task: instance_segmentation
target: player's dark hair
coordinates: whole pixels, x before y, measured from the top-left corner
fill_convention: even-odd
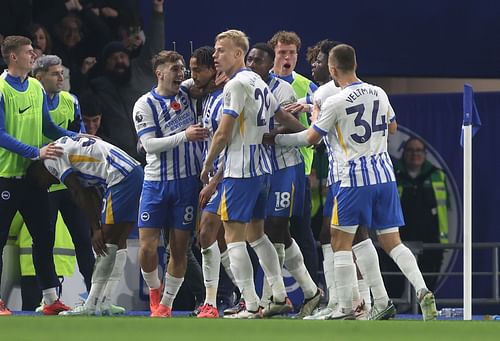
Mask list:
[[[87,117],[94,117],[102,114],[102,106],[100,101],[97,96],[93,92],[89,90],[90,91],[86,91],[79,96],[79,100],[81,115]]]
[[[405,142],[403,146],[403,152],[406,152],[410,142],[415,141],[416,141],[420,142],[423,146],[424,152],[428,151],[426,145],[422,139],[416,136],[410,136]]]
[[[258,49],[267,53],[273,62],[275,57],[275,53],[274,51],[268,44],[263,42],[260,42],[255,44],[250,48],[253,49]]]
[[[202,65],[207,67],[210,68],[215,69],[215,65],[213,57],[214,52],[215,54],[215,50],[213,47],[209,46],[203,46],[193,51],[191,58],[195,58],[198,65]]]
[[[333,40],[328,40],[326,39],[319,42],[319,50],[327,56],[328,56],[331,49],[336,46],[341,44],[340,42]]]

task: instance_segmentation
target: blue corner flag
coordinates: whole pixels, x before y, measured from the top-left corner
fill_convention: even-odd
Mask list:
[[[474,136],[481,127],[481,122],[477,108],[474,99],[474,95],[473,91],[472,86],[468,84],[464,84],[463,107],[463,126],[472,125],[472,136]],[[460,139],[460,144],[463,148],[463,128],[462,133]]]

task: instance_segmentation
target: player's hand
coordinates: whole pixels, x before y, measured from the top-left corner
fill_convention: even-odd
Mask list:
[[[216,188],[216,187],[210,184],[204,186],[199,195],[199,204],[201,208],[204,208],[210,200],[210,199],[215,192]]]
[[[49,144],[41,148],[39,152],[39,158],[40,160],[49,159],[54,160],[63,155],[63,149],[55,144],[56,143],[49,143]]]
[[[204,165],[200,175],[200,178],[203,184],[208,184],[209,182],[209,175],[213,170],[213,166],[207,166],[205,163]]]
[[[219,85],[223,84],[229,80],[229,79],[225,73],[223,72],[218,72],[215,79],[215,86],[219,86]]]
[[[312,113],[311,114],[311,124],[316,122],[319,117],[320,111],[320,109],[317,104],[314,104]]]
[[[207,139],[209,136],[209,132],[208,128],[203,127],[198,124],[194,125],[192,125],[187,128],[185,132],[187,137],[188,141],[201,141]]]
[[[107,254],[107,249],[106,245],[104,241],[104,236],[102,230],[103,229],[95,229],[93,230],[92,241],[93,249],[98,256],[106,256]]]
[[[263,136],[262,143],[266,145],[274,145],[275,143],[275,139],[276,133],[275,133],[269,132],[271,133],[265,133]]]
[[[296,114],[302,112],[308,112],[309,110],[309,105],[305,104],[295,103],[291,103],[284,106],[283,109],[292,114]]]
[[[81,66],[81,73],[84,75],[88,73],[95,65],[97,62],[96,57],[89,56],[84,59]]]

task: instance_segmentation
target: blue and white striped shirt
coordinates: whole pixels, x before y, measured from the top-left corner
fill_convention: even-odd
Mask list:
[[[330,97],[323,103],[319,117],[313,128],[322,135],[327,137],[329,145],[329,152],[336,162],[342,187],[356,187],[372,185],[396,181],[391,160],[387,151],[387,125],[395,119],[395,115],[386,94],[381,88],[362,82],[356,82],[346,87],[339,93]]]
[[[134,122],[138,136],[143,143],[148,139],[159,138],[173,135],[186,130],[191,125],[195,124],[196,117],[195,104],[182,84],[179,93],[174,96],[161,96],[153,89],[138,99],[133,110]],[[167,181],[180,179],[200,174],[202,166],[201,157],[205,142],[193,142],[185,141],[172,148],[156,153],[147,153],[146,158],[147,164],[145,168],[145,180],[152,181]]]
[[[63,155],[55,160],[45,159],[44,164],[51,174],[63,182],[68,175],[72,173],[76,174],[79,181],[84,187],[98,187],[104,190],[121,182],[136,167],[141,164],[119,148],[102,140],[84,136],[78,136],[74,137],[63,137],[55,141],[56,145],[63,148]]]

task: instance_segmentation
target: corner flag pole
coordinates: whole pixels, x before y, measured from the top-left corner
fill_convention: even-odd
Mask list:
[[[464,199],[464,210],[463,214],[464,218],[463,262],[464,270],[463,268],[464,302],[464,320],[471,320],[472,316],[472,125],[464,126]]]
[[[464,180],[463,184],[464,202],[463,208],[464,226],[463,253],[463,282],[464,298],[463,302],[464,314],[463,316],[464,320],[472,320],[472,134],[472,124],[471,120],[473,107],[472,102],[472,89],[466,85],[464,88],[464,115],[463,138],[464,164]]]

